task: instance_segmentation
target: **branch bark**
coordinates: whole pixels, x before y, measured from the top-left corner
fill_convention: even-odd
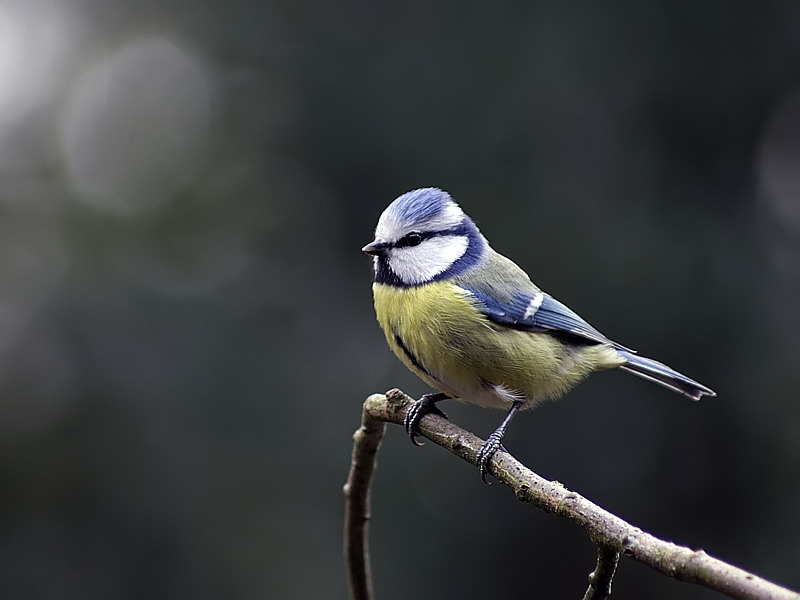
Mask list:
[[[370,517],[371,482],[376,464],[376,455],[385,431],[385,421],[373,419],[365,407],[362,416],[362,425],[353,435],[354,443],[348,480],[343,489],[345,497],[345,544],[344,551],[350,590],[351,600],[372,600],[374,596],[371,573],[368,540],[368,524]]]
[[[546,480],[530,470],[506,452],[498,452],[489,463],[490,473],[513,491],[518,500],[530,503],[545,511],[567,519],[585,530],[598,547],[598,561],[596,569],[590,576],[590,585],[584,598],[606,598],[610,593],[610,585],[619,555],[627,556],[675,579],[712,589],[737,600],[800,600],[800,595],[706,554],[703,550],[693,550],[656,538],[565,488],[562,484]],[[347,500],[345,534],[345,552],[350,580],[351,598],[359,600],[373,600],[367,545],[367,521],[369,517],[369,492],[375,457],[383,432],[384,423],[402,424],[406,412],[413,400],[399,390],[390,390],[386,395],[374,394],[364,402],[361,428],[356,432],[351,471],[345,490]],[[423,436],[474,465],[483,440],[443,418],[433,414],[422,419],[419,429]]]
[[[611,596],[611,588],[612,582],[620,557],[620,553],[616,550],[602,544],[597,544],[597,548],[598,556],[595,570],[589,576],[589,586],[584,596],[583,600],[605,600]]]

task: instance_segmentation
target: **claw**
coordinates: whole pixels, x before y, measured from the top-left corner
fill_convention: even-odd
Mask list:
[[[478,454],[477,459],[479,469],[483,483],[488,485],[492,484],[486,479],[486,475],[488,472],[488,464],[491,459],[498,450],[504,450],[501,441],[502,436],[495,432],[494,431],[487,439],[481,447]]]
[[[418,424],[422,417],[421,402],[417,400],[409,409],[406,414],[404,421],[404,427],[409,436],[411,443],[416,446],[421,446],[425,444],[417,441],[418,428]]]
[[[404,427],[409,436],[411,443],[416,446],[423,446],[424,444],[416,440],[417,436],[420,435],[418,426],[422,418],[428,414],[437,414],[442,417],[447,418],[446,414],[436,406],[436,402],[448,398],[445,394],[438,393],[436,394],[425,394],[409,408],[404,419]]]
[[[482,481],[486,484],[491,484],[486,479],[486,475],[488,471],[488,464],[491,459],[498,450],[506,451],[502,444],[503,437],[510,422],[522,406],[522,401],[515,401],[503,421],[500,425],[487,439],[483,444],[480,449],[477,456],[477,461]]]

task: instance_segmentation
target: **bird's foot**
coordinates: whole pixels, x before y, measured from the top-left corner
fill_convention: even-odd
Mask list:
[[[495,430],[482,445],[477,456],[477,462],[483,483],[490,484],[486,477],[488,470],[488,464],[492,457],[499,451],[506,451],[501,442],[502,438],[502,434]]]
[[[486,484],[490,484],[486,479],[486,475],[488,471],[488,464],[491,459],[498,450],[506,451],[501,442],[510,423],[518,411],[523,407],[523,400],[515,400],[512,405],[503,421],[500,425],[487,439],[483,444],[478,452],[477,461],[482,480]]]
[[[409,436],[412,443],[417,446],[422,446],[423,444],[417,441],[416,437],[420,435],[418,427],[421,420],[425,415],[433,413],[447,419],[446,414],[436,406],[436,402],[446,399],[448,396],[441,393],[431,393],[424,395],[409,408],[404,419],[404,427]]]

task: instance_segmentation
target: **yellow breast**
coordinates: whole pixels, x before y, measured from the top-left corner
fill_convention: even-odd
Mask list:
[[[520,331],[495,324],[483,316],[476,308],[470,294],[452,283],[437,282],[417,287],[402,288],[378,284],[373,285],[376,314],[390,347],[405,365],[431,386],[451,396],[486,406],[508,408],[508,399],[497,394],[494,386],[502,386],[525,398],[529,405],[547,397],[557,397],[592,371],[619,365],[612,349],[605,346],[569,347],[550,335]]]

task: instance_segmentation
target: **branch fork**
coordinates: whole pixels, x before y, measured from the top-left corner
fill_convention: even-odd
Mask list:
[[[738,600],[800,600],[799,594],[710,556],[702,550],[694,550],[656,538],[596,505],[580,495],[565,488],[562,484],[544,479],[526,467],[507,452],[500,451],[488,463],[490,473],[513,491],[518,500],[532,504],[545,511],[567,519],[586,531],[597,548],[597,563],[589,578],[589,586],[582,600],[602,600],[611,596],[611,584],[621,554],[627,556],[677,580],[697,584]],[[345,560],[348,572],[352,600],[374,600],[374,593],[369,565],[368,532],[371,481],[375,467],[375,459],[388,422],[402,426],[413,399],[394,388],[385,394],[374,394],[364,402],[361,427],[355,433],[350,475],[344,489],[346,501],[345,520]],[[418,429],[423,436],[476,466],[483,440],[435,413],[422,418]]]

